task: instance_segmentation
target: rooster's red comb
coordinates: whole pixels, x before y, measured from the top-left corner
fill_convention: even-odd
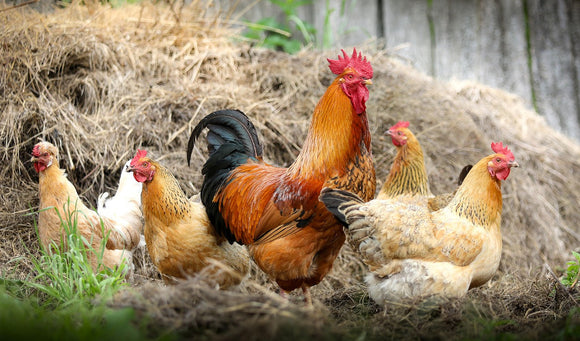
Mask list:
[[[341,49],[344,57],[338,56],[338,60],[334,60],[328,59],[330,69],[334,74],[338,75],[342,74],[347,67],[351,67],[355,70],[362,76],[367,79],[371,79],[373,75],[373,70],[371,65],[369,61],[368,62],[365,56],[364,58],[360,52],[357,56],[356,48],[354,47],[352,57],[349,57],[344,50]]]
[[[136,154],[135,156],[132,160],[130,164],[131,166],[135,166],[141,158],[145,157],[147,155],[147,151],[145,150],[140,150],[138,149]]]
[[[408,128],[410,123],[408,122],[410,121],[400,121],[396,123],[396,124],[389,128],[389,130],[394,130],[398,128]]]
[[[503,146],[503,142],[492,142],[491,145],[492,150],[496,153],[499,153],[504,155],[509,159],[507,160],[513,161],[515,158],[513,154],[508,148],[507,146]]]

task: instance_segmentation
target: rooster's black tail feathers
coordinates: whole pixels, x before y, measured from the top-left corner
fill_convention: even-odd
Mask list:
[[[232,242],[237,239],[228,227],[220,211],[219,204],[214,201],[215,196],[228,182],[231,172],[240,165],[247,163],[249,159],[257,160],[262,158],[262,147],[258,139],[255,127],[246,115],[238,110],[221,110],[212,113],[203,118],[194,129],[190,137],[187,150],[187,160],[189,165],[195,141],[204,129],[209,129],[206,137],[209,155],[202,169],[204,178],[201,190],[201,200],[205,207],[209,218],[217,232]]]
[[[187,161],[189,166],[190,164],[192,151],[196,140],[204,129],[208,128],[207,140],[210,157],[223,145],[229,143],[237,144],[242,146],[245,154],[250,157],[257,158],[262,156],[262,147],[258,139],[255,127],[246,115],[242,111],[226,109],[213,112],[201,120],[192,132],[188,143],[187,152]]]

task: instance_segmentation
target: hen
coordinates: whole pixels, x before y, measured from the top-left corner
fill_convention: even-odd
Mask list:
[[[253,125],[242,112],[231,110],[218,111],[203,118],[191,133],[187,154],[188,164],[195,140],[204,128],[210,129],[207,136],[209,156],[202,170],[204,177],[201,194],[209,218],[219,233],[230,241],[248,245],[251,256],[258,266],[278,284],[283,295],[297,288],[302,288],[306,302],[312,304],[309,288],[319,283],[331,269],[345,238],[341,223],[317,200],[322,187],[340,188],[355,192],[365,200],[373,199],[376,186],[375,173],[371,150],[371,141],[365,104],[369,94],[366,85],[371,84],[372,68],[369,62],[354,50],[351,58],[342,50],[344,58],[329,61],[331,71],[337,76],[316,106],[304,145],[297,158],[288,168],[272,166],[263,161],[262,149]]]
[[[59,246],[65,238],[65,231],[61,223],[61,218],[66,219],[70,217],[77,220],[77,232],[88,241],[93,249],[99,251],[104,235],[108,236],[102,259],[102,264],[98,264],[98,258],[94,252],[87,253],[92,268],[95,272],[101,270],[101,265],[112,268],[120,265],[123,260],[132,269],[132,250],[137,246],[140,237],[136,230],[99,214],[85,205],[80,199],[74,186],[67,178],[64,170],[59,168],[58,151],[55,146],[47,142],[40,142],[34,146],[32,153],[32,161],[35,169],[39,175],[39,192],[40,202],[38,224],[39,237],[44,248],[50,252],[52,242]]]
[[[386,199],[399,197],[399,200],[421,201],[424,197],[428,199],[427,204],[430,210],[435,211],[445,207],[453,197],[455,193],[446,193],[434,196],[429,187],[423,152],[421,145],[410,129],[408,121],[400,121],[388,129],[387,134],[391,136],[393,145],[398,149],[386,180],[378,194],[376,199]],[[464,167],[458,178],[458,185],[460,185],[472,166],[469,165]],[[405,199],[400,197],[405,195]]]
[[[375,200],[365,203],[355,195],[346,191],[327,188],[323,189],[320,198],[332,213],[347,226],[348,239],[354,250],[358,251],[371,271],[366,278],[370,297],[380,304],[388,302],[434,295],[446,297],[461,297],[471,288],[484,284],[493,276],[498,267],[501,258],[502,240],[500,228],[502,208],[501,180],[506,180],[512,167],[518,166],[511,151],[500,143],[492,143],[492,148],[495,153],[480,160],[471,170],[447,207],[432,213],[426,206],[401,202],[396,199]]]
[[[246,248],[237,244],[231,244],[224,238],[216,234],[207,217],[204,206],[199,202],[189,200],[179,186],[178,182],[168,169],[146,156],[147,151],[139,150],[131,162],[128,171],[133,172],[134,179],[142,185],[142,206],[145,222],[144,233],[147,247],[152,260],[160,272],[166,283],[173,283],[175,278],[182,279],[199,274],[205,279],[223,289],[240,283],[249,270],[250,262]]]
[[[109,198],[109,193],[105,192],[99,195],[97,206],[97,212],[101,217],[105,217],[116,222],[115,224],[121,232],[126,229],[131,229],[140,236],[140,246],[144,243],[142,234],[143,232],[143,215],[141,209],[141,191],[142,185],[134,179],[131,173],[127,172],[131,160],[127,160],[121,171],[118,187],[114,196]]]

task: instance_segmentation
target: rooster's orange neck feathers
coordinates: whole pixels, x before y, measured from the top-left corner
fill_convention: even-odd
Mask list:
[[[330,176],[340,176],[346,171],[345,167],[361,152],[361,148],[366,148],[366,152],[371,153],[371,139],[366,112],[356,114],[350,99],[344,92],[340,85],[340,77],[337,77],[327,90],[315,108],[308,134],[302,149],[296,160],[289,169],[290,174],[298,178],[308,176],[312,179],[318,179],[322,182]]]

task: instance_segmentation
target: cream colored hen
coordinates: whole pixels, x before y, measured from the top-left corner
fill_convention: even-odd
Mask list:
[[[507,179],[511,168],[518,166],[511,151],[500,143],[492,143],[493,154],[482,159],[471,169],[449,204],[439,211],[431,212],[425,203],[412,204],[395,199],[373,200],[366,203],[350,192],[326,188],[321,192],[320,199],[327,207],[347,228],[347,238],[354,250],[358,252],[369,267],[370,272],[366,278],[370,297],[379,304],[406,299],[421,298],[434,295],[448,297],[461,297],[471,288],[484,284],[493,276],[499,265],[502,250],[501,223],[502,204],[501,181]]]

